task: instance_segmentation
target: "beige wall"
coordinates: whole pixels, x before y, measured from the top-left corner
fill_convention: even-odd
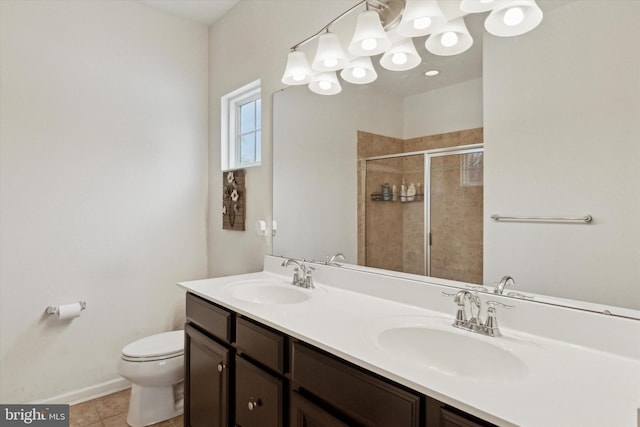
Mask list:
[[[305,1],[280,0],[276,1],[243,0],[210,28],[209,38],[210,150],[209,148],[211,198],[209,204],[208,257],[209,276],[217,276],[262,270],[263,255],[272,251],[271,240],[256,236],[255,221],[262,218],[271,224],[273,203],[272,124],[272,95],[286,86],[280,82],[285,66],[289,47],[308,37],[310,31],[316,31],[353,4],[351,0]],[[262,79],[262,166],[247,169],[247,232],[222,231],[221,222],[222,204],[221,200],[220,145],[220,97],[256,79]],[[291,203],[295,203],[296,192],[291,192]]]
[[[64,404],[106,390],[122,382],[116,370],[122,347],[136,338],[181,327],[184,321],[184,295],[175,285],[176,281],[206,277],[207,61],[207,27],[133,2],[117,1],[33,1],[0,1],[0,151],[0,402],[21,403],[50,399]],[[71,321],[58,321],[43,314],[46,306],[86,301],[88,309]]]
[[[545,12],[545,19],[535,33],[512,39],[484,38],[485,180],[485,283],[494,283],[506,274],[513,275],[519,288],[538,293],[640,309],[640,247],[640,190],[640,142],[640,51],[639,1],[575,1]],[[593,224],[562,224],[496,223],[489,218],[492,213],[527,216],[577,216],[592,214]]]

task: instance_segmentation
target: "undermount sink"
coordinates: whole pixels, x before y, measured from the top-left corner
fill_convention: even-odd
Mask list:
[[[525,377],[529,370],[525,362],[515,354],[509,346],[499,342],[503,338],[477,337],[469,332],[459,331],[442,319],[419,320],[419,318],[400,320],[394,319],[371,330],[368,334],[376,346],[392,357],[411,365],[436,371],[443,374],[473,379],[512,381]]]
[[[306,289],[295,286],[282,280],[270,279],[258,279],[239,282],[235,282],[227,286],[226,291],[230,293],[233,298],[247,302],[259,304],[295,304],[304,302],[310,299],[318,289]]]

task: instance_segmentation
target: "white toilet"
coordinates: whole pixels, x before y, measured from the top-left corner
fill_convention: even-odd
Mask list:
[[[137,340],[125,346],[122,350],[122,354],[119,364],[118,373],[132,383],[127,422],[131,427],[142,427],[178,416],[183,413],[184,346],[184,330],[175,331],[162,333]]]

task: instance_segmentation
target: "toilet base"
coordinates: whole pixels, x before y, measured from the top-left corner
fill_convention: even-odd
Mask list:
[[[175,385],[154,387],[148,386],[132,385],[127,418],[127,423],[132,427],[143,427],[176,417],[183,413],[183,399],[181,390],[184,383],[180,383]]]

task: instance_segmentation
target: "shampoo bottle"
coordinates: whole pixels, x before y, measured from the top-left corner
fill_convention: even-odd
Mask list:
[[[407,190],[407,200],[410,201],[414,201],[416,193],[416,189],[414,183],[410,183],[410,184]]]

